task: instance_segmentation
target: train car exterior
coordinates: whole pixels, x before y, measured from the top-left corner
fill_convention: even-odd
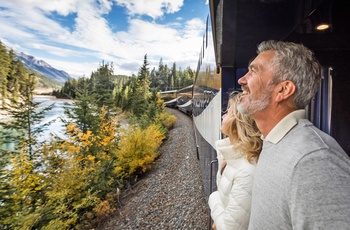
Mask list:
[[[226,86],[223,90],[222,88],[223,82],[223,75],[218,71],[215,59],[214,44],[211,26],[210,18],[208,15],[206,30],[203,40],[203,44],[200,53],[196,77],[194,82],[193,91],[193,113],[192,111],[194,128],[196,137],[197,152],[197,156],[200,162],[202,172],[202,177],[204,181],[204,189],[207,196],[210,192],[210,182],[212,177],[208,170],[212,165],[216,170],[216,165],[211,164],[212,161],[216,159],[215,145],[215,141],[222,137],[220,129],[221,123],[221,111],[223,107],[222,104],[226,95],[228,90]],[[231,85],[229,82],[225,86]]]
[[[193,114],[192,113],[192,105],[193,89],[193,85],[191,85],[178,90],[177,91],[177,106],[179,110],[189,115]]]
[[[176,90],[164,91],[160,92],[161,98],[162,98],[164,102],[166,107],[175,108],[176,108],[185,113],[189,115],[192,115],[192,110],[193,110],[192,106],[193,90],[193,85],[190,85],[183,88]]]
[[[172,108],[176,108],[177,104],[177,90],[167,90],[169,91],[164,91],[160,92],[161,97],[163,100],[166,106]]]
[[[231,91],[240,90],[237,80],[246,73],[249,61],[256,55],[256,48],[259,43],[265,40],[280,40],[301,43],[313,50],[323,67],[323,79],[319,90],[312,102],[306,109],[309,118],[317,127],[333,136],[348,154],[350,154],[350,107],[348,103],[350,96],[347,89],[350,84],[350,28],[350,20],[348,14],[350,7],[345,1],[321,0],[284,0],[268,1],[264,0],[256,1],[228,0],[209,0],[209,16],[207,20],[207,28],[203,38],[195,81],[193,87],[193,120],[197,145],[197,153],[203,174],[203,181],[206,194],[210,195],[211,185],[215,185],[215,165],[211,163],[216,159],[215,141],[222,138],[220,130],[222,112],[226,110],[228,96]],[[320,31],[316,29],[317,23],[328,22],[330,27],[326,30]]]

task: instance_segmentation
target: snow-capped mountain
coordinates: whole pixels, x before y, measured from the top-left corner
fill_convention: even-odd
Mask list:
[[[32,56],[26,54],[22,52],[21,53],[15,52],[16,58],[20,59],[27,68],[35,70],[40,73],[60,83],[64,84],[71,76],[66,72],[62,70],[58,70],[53,67],[44,61],[43,60],[39,60]]]

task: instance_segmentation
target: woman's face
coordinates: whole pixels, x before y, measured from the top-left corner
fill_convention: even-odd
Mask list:
[[[224,135],[228,136],[230,127],[231,127],[232,122],[233,124],[234,119],[233,117],[228,114],[230,113],[225,113],[222,117],[222,122],[221,131]]]

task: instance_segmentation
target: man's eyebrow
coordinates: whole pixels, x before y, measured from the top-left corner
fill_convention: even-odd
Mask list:
[[[249,70],[256,69],[256,65],[252,64],[249,64],[248,67]]]

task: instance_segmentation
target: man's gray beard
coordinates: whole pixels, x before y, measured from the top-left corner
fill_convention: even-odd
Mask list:
[[[271,93],[272,91],[269,86],[264,92],[264,93],[259,99],[255,100],[250,98],[250,95],[248,95],[249,102],[247,103],[249,104],[243,104],[240,100],[237,106],[237,109],[240,113],[248,115],[251,115],[266,108],[269,104],[271,100]]]

